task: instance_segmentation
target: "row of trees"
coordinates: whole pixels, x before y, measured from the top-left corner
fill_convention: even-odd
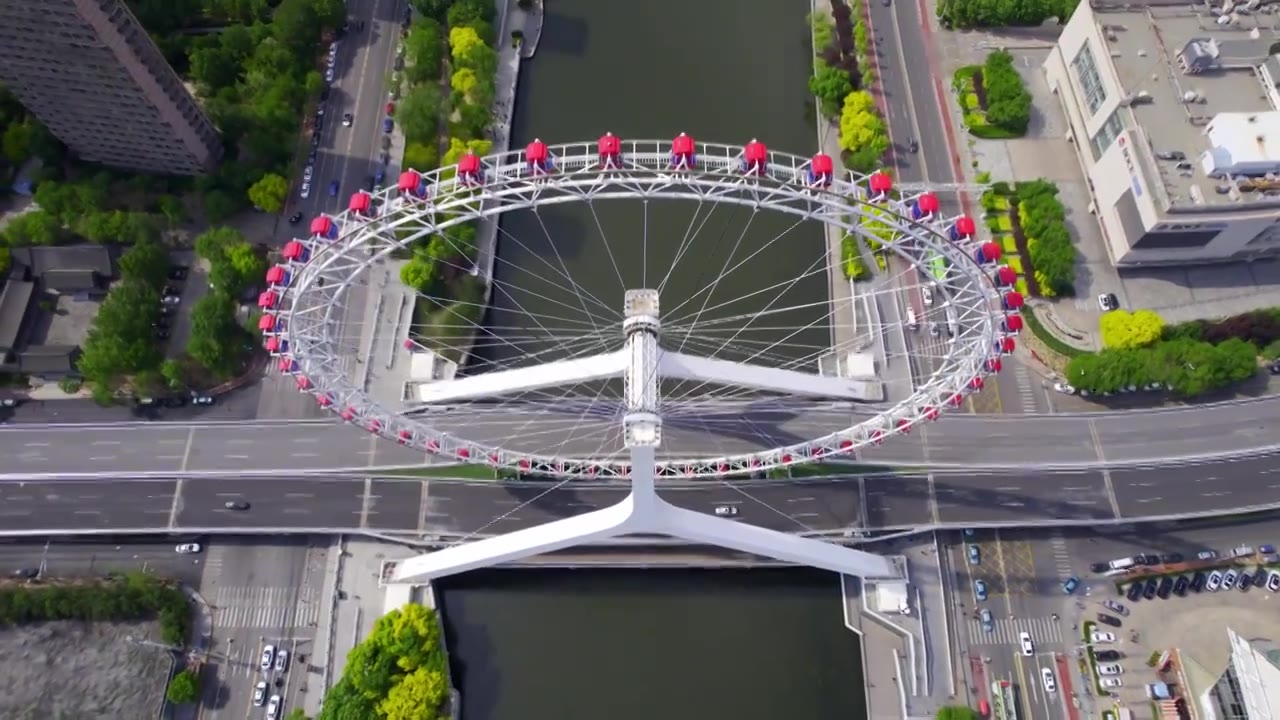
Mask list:
[[[1064,24],[1080,0],[937,0],[937,17],[944,28],[960,28],[1039,25],[1053,17]]]
[[[860,88],[865,81],[860,67],[858,46],[855,40],[856,27],[863,28],[862,37],[866,39],[865,27],[859,17],[855,26],[850,8],[839,0],[832,0],[832,17],[819,13],[809,15],[814,50],[816,54],[814,72],[809,81],[809,90],[817,99],[822,114],[828,117],[835,117],[839,114],[844,97],[854,90]]]
[[[175,584],[142,574],[131,574],[97,583],[68,586],[12,586],[0,588],[0,627],[29,623],[63,620],[94,621],[159,620],[163,642],[180,647],[187,641],[191,622],[191,610],[185,596]]]
[[[1191,397],[1218,390],[1254,376],[1257,371],[1257,350],[1249,343],[1239,339],[1231,339],[1217,345],[1188,339],[1178,339],[1125,349],[1105,349],[1099,353],[1078,355],[1068,363],[1066,374],[1069,383],[1079,389],[1095,393],[1112,393],[1130,389],[1162,387],[1180,395]]]
[[[1015,67],[1012,55],[1003,49],[988,54],[981,71],[975,78],[975,88],[983,107],[986,122],[1014,136],[1024,136],[1029,125],[1032,99]]]
[[[849,93],[844,99],[840,116],[838,142],[844,153],[843,161],[846,167],[862,172],[871,172],[879,167],[883,156],[890,146],[888,130],[884,121],[879,114],[874,99],[868,91],[860,90]]]
[[[1048,298],[1074,293],[1076,251],[1065,222],[1065,209],[1058,197],[1058,188],[1052,183],[1042,180],[1016,183],[1013,193],[1017,203],[1014,231],[1026,248],[1040,295]]]
[[[421,605],[411,604],[381,617],[368,637],[349,653],[342,678],[326,693],[318,720],[372,720],[380,717],[395,720],[434,720],[440,717],[449,695],[447,664],[435,611]]]
[[[1261,354],[1268,359],[1280,358],[1280,308],[1270,308],[1248,312],[1218,320],[1197,320],[1165,327],[1163,333],[1164,339],[1189,339],[1217,344],[1233,338],[1237,338],[1248,342],[1260,350]]]
[[[236,373],[253,348],[254,338],[237,319],[238,300],[247,290],[261,282],[267,267],[265,257],[259,249],[248,243],[239,232],[231,228],[213,228],[195,239],[196,254],[209,262],[209,292],[194,305],[190,318],[190,335],[186,350],[189,355],[218,379],[224,379]]]

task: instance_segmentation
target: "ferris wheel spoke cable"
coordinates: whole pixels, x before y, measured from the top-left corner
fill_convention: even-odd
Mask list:
[[[700,306],[691,323],[695,326],[701,318],[721,281],[727,274],[726,270],[733,259],[747,233],[751,228],[759,211],[753,209],[742,229],[735,240],[719,272],[711,283],[688,298],[676,310],[700,294],[705,293]],[[683,351],[684,343],[682,342],[677,348],[677,352]]]
[[[533,213],[548,244],[551,248],[560,267],[557,272],[574,286],[574,294],[577,298],[584,314],[594,322],[592,314],[587,310],[586,303],[588,298],[594,303],[603,308],[609,308],[609,306],[572,279],[564,262],[557,243],[552,237],[539,211],[535,208]],[[612,308],[615,313],[617,308]],[[549,262],[545,263],[550,266]]]
[[[660,297],[664,292],[669,279],[712,217],[717,209],[717,204],[713,203],[699,222],[699,216],[705,203],[703,199],[699,198],[673,260],[668,267],[657,289]],[[717,237],[717,247],[734,216],[737,210],[736,205],[726,220],[723,228]],[[646,201],[645,221],[646,243],[647,244],[647,214],[648,201]]]
[[[594,203],[586,203],[589,209],[601,243],[605,249],[618,282],[619,292],[625,292],[627,285],[612,249],[612,245],[596,211]]]
[[[573,294],[582,306],[578,308],[594,323],[598,320],[602,324],[616,322],[621,316],[618,307],[611,307],[590,293],[584,291],[579,284],[570,277],[566,270],[557,268],[538,252],[498,224],[498,232],[521,248],[526,254],[536,259],[554,273],[569,282],[570,286],[561,285],[550,277],[531,268],[507,261],[495,254],[495,258],[505,266],[515,269],[568,294]],[[548,239],[557,258],[561,258],[559,252],[536,208],[533,212]],[[588,299],[606,313],[602,318],[587,309],[585,303]],[[567,303],[556,302],[567,307],[573,307]]]

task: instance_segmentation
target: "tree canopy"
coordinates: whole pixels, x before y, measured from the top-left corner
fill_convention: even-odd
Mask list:
[[[184,669],[175,675],[171,680],[166,692],[166,696],[170,703],[181,704],[196,702],[200,697],[200,689],[198,677],[189,669]]]
[[[1161,339],[1164,326],[1164,321],[1158,314],[1150,310],[1139,310],[1132,313],[1124,310],[1113,310],[1102,315],[1099,322],[1100,331],[1104,345],[1109,348],[1128,349],[1146,347],[1155,343]]]
[[[267,173],[248,189],[248,197],[255,207],[271,213],[278,213],[284,206],[286,198],[290,188],[290,182],[284,177],[274,173]]]
[[[868,172],[876,168],[890,144],[886,127],[876,110],[874,98],[867,91],[853,91],[845,97],[840,117],[839,134],[839,145],[849,155],[845,162],[853,169]]]
[[[968,707],[962,706],[944,706],[937,711],[936,720],[979,720],[979,714],[974,710]]]
[[[1018,228],[1025,240],[1029,257],[1041,295],[1048,297],[1071,294],[1075,279],[1076,252],[1065,222],[1065,208],[1057,198],[1058,190],[1052,183],[1042,180],[1016,183],[1014,194],[1017,205]]]
[[[957,28],[1012,26],[1035,26],[1055,17],[1063,24],[1070,17],[1079,0],[940,0],[937,4],[937,16],[944,27]]]
[[[985,95],[985,118],[988,123],[1004,130],[1013,135],[1020,136],[1025,134],[1029,126],[1032,99],[1015,67],[1012,55],[1006,51],[1000,50],[989,54],[984,63],[980,77]]]
[[[1129,349],[1108,349],[1096,354],[1083,354],[1072,359],[1067,368],[1068,382],[1077,388],[1095,393],[1112,393],[1131,388],[1144,388],[1159,384],[1180,395],[1190,397],[1205,394],[1252,377],[1257,371],[1257,350],[1251,344],[1239,339],[1228,340],[1218,345],[1193,340],[1180,339],[1157,343],[1148,347]]]

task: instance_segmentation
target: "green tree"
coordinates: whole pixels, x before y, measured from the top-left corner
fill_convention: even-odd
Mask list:
[[[425,295],[430,295],[440,276],[435,265],[415,255],[413,259],[401,266],[400,278],[403,285]]]
[[[414,21],[404,42],[407,59],[409,63],[407,70],[408,79],[415,84],[427,83],[439,77],[445,49],[443,31],[439,22],[429,17],[420,17]]]
[[[295,707],[285,716],[285,720],[310,720],[302,708]]]
[[[937,711],[936,720],[979,720],[979,716],[977,712],[970,708],[962,706],[944,706]]]
[[[1133,313],[1123,310],[1113,310],[1102,315],[1099,322],[1101,336],[1106,347],[1123,349],[1147,347],[1160,340],[1164,326],[1164,320],[1152,310],[1139,310]]]
[[[181,201],[178,197],[171,195],[162,195],[157,199],[156,204],[157,210],[164,216],[171,227],[175,227],[181,224],[185,218],[185,210]]]
[[[202,202],[206,218],[209,222],[220,222],[232,216],[240,208],[240,203],[228,192],[216,189],[203,194]]]
[[[469,26],[473,28],[479,24],[487,26],[492,24],[495,18],[496,12],[495,4],[486,0],[455,0],[449,8],[446,15],[448,25],[452,27]]]
[[[183,670],[176,674],[170,682],[166,694],[167,699],[173,704],[182,704],[196,702],[200,696],[199,681],[195,674],[188,670]]]
[[[283,207],[290,188],[288,180],[280,175],[273,173],[267,173],[248,189],[248,198],[255,206],[269,213],[278,213]]]
[[[405,136],[410,142],[429,142],[435,138],[442,105],[441,93],[435,85],[428,84],[417,86],[411,90],[400,100],[395,109],[396,120]]]
[[[83,376],[97,383],[113,385],[121,376],[160,366],[161,355],[152,335],[151,323],[155,309],[161,303],[158,289],[128,278],[114,286],[100,306],[81,349],[77,367]]]
[[[3,237],[6,244],[12,247],[20,247],[34,245],[51,245],[57,243],[62,235],[61,225],[54,216],[43,210],[33,210],[13,217],[3,231]]]
[[[180,362],[173,359],[167,359],[161,365],[159,371],[170,390],[182,390],[187,384],[185,371]]]
[[[246,242],[245,238],[238,230],[228,227],[214,227],[195,238],[194,247],[198,256],[210,261],[211,263],[222,259],[227,248],[237,244]]]
[[[486,155],[492,150],[492,141],[486,139],[462,140],[458,138],[450,138],[449,147],[441,161],[442,166],[456,165],[462,155],[469,151],[482,156]]]
[[[5,129],[0,142],[5,159],[14,166],[21,165],[31,156],[35,132],[34,125],[29,119],[24,121],[11,123]]]
[[[247,347],[246,333],[236,320],[236,304],[232,297],[218,289],[210,293],[196,303],[191,312],[191,328],[187,351],[201,365],[216,375],[226,377],[234,374]]]
[[[496,72],[497,62],[497,53],[478,33],[474,27],[452,27],[449,33],[449,43],[451,56],[456,67],[471,67],[480,75],[491,76]]]
[[[840,113],[843,101],[854,89],[851,84],[847,71],[822,64],[809,80],[809,90],[817,98],[823,114],[829,117],[835,117]]]
[[[223,251],[223,261],[232,269],[234,279],[234,289],[228,287],[227,291],[235,297],[249,287],[263,279],[267,266],[265,257],[253,246],[246,242],[240,242],[227,246]]]
[[[439,709],[447,696],[448,688],[447,682],[442,672],[424,667],[420,667],[402,678],[391,689],[384,700],[378,704],[378,712],[388,720],[434,720],[439,717]]]
[[[889,146],[889,138],[883,121],[877,113],[874,100],[867,91],[853,91],[846,96],[841,110],[839,130],[839,146],[853,156],[852,165],[863,172],[873,170]]]
[[[434,19],[438,22],[444,22],[448,8],[452,5],[453,0],[410,0],[410,3],[417,12],[425,17]]]
[[[325,694],[323,704],[317,720],[369,720],[377,717],[376,705],[356,689],[344,671],[344,677],[338,682]]]
[[[1030,120],[1031,97],[1015,67],[1012,55],[1006,51],[1001,50],[989,54],[984,63],[982,73],[982,80],[986,96],[985,112],[987,121],[991,124],[1018,135],[1025,134]]]
[[[168,252],[156,242],[148,240],[136,244],[120,257],[119,265],[121,276],[127,280],[134,280],[153,287],[160,287],[164,283],[170,264]]]

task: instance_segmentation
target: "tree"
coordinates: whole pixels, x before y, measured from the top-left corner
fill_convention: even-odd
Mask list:
[[[437,86],[430,84],[415,86],[400,100],[395,109],[395,117],[406,138],[412,142],[429,142],[434,140],[441,111],[441,94]]]
[[[407,75],[411,83],[418,84],[430,82],[439,76],[441,64],[444,58],[444,36],[440,23],[429,17],[421,17],[414,21],[404,44],[409,65]]]
[[[114,287],[100,306],[85,340],[82,344],[78,367],[81,374],[96,383],[111,385],[121,376],[156,367],[160,364],[161,354],[152,336],[151,324],[155,309],[161,303],[158,289],[141,282],[127,278]]]
[[[463,67],[453,73],[450,79],[450,85],[453,90],[467,96],[473,91],[477,83],[477,79],[474,69]],[[468,102],[472,101],[468,97]]]
[[[979,714],[974,710],[964,706],[944,706],[937,711],[936,720],[979,720]]]
[[[181,201],[178,197],[171,195],[161,195],[156,202],[156,209],[164,216],[171,227],[175,227],[181,224],[185,218],[185,210]]]
[[[223,257],[226,248],[236,244],[246,242],[244,236],[236,229],[229,227],[214,227],[195,238],[194,247],[198,256],[212,262],[219,260]]]
[[[439,709],[447,695],[448,685],[443,673],[437,670],[421,667],[406,675],[393,687],[382,702],[378,706],[378,711],[388,720],[433,720],[439,717]]]
[[[809,78],[809,90],[818,100],[823,114],[829,117],[833,117],[840,113],[843,100],[854,90],[847,72],[839,68],[834,68],[824,64]]]
[[[229,294],[238,295],[264,277],[267,266],[265,258],[255,247],[246,242],[241,242],[227,246],[223,252],[223,260],[232,270],[236,279],[234,289],[228,288]]]
[[[403,285],[410,288],[423,295],[432,295],[432,289],[439,278],[439,274],[435,265],[415,255],[413,259],[401,266],[400,278]]]
[[[456,165],[462,155],[469,151],[482,156],[488,154],[492,148],[492,141],[485,139],[462,140],[458,138],[450,138],[449,147],[441,161],[442,166]]]
[[[310,720],[306,715],[304,709],[295,706],[285,717],[285,720]]]
[[[233,215],[240,208],[240,203],[227,192],[220,190],[211,190],[203,195],[202,200],[206,219],[211,222],[219,222]]]
[[[274,173],[267,173],[248,189],[248,199],[257,207],[269,213],[278,213],[283,207],[290,188],[289,182],[286,178]]]
[[[1105,347],[1126,349],[1146,347],[1153,344],[1161,339],[1164,323],[1163,319],[1153,311],[1141,310],[1131,313],[1124,310],[1114,310],[1103,314],[1098,323]]]
[[[5,159],[14,166],[22,165],[31,155],[35,131],[32,121],[25,119],[21,122],[15,122],[8,125],[0,141]]]
[[[148,240],[136,244],[120,257],[119,265],[121,276],[127,280],[134,280],[153,287],[162,287],[166,278],[170,263],[168,252],[156,242]]]
[[[462,26],[474,27],[478,24],[490,25],[495,18],[496,12],[495,4],[486,0],[455,0],[449,8],[446,16],[448,25],[452,28]]]
[[[497,61],[496,51],[482,38],[473,27],[451,27],[449,34],[449,41],[451,56],[456,66],[473,68],[479,75],[491,75],[496,71]]]
[[[1023,84],[1022,79],[1015,68],[1013,58],[1007,51],[1000,50],[990,53],[984,63],[981,78],[985,93],[985,109],[986,120],[991,124],[1018,135],[1025,134],[1030,120],[1031,96]]]
[[[236,302],[219,288],[198,301],[191,311],[191,328],[187,352],[204,367],[218,376],[226,377],[234,373],[247,347],[246,332],[238,323],[236,317]]]
[[[176,674],[169,683],[166,696],[171,703],[178,704],[183,704],[197,701],[200,696],[200,691],[198,679],[190,670],[183,670]]]
[[[853,156],[852,163],[856,170],[868,171],[874,168],[889,146],[888,134],[883,121],[876,112],[874,100],[867,91],[853,91],[846,96],[841,112],[840,121],[839,144],[841,148]]]
[[[13,217],[3,231],[3,237],[6,244],[12,247],[20,247],[34,245],[51,245],[57,243],[62,234],[61,226],[57,219],[49,213],[43,210],[33,210]]]
[[[374,703],[355,689],[351,681],[345,677],[344,671],[344,677],[325,694],[322,708],[317,720],[366,720],[377,717]]]

